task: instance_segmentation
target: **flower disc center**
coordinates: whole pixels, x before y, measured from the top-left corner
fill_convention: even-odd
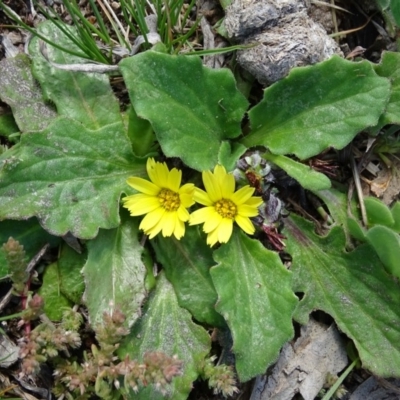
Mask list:
[[[214,206],[216,211],[224,218],[234,219],[237,214],[237,206],[230,200],[222,199],[218,201],[217,201]]]
[[[168,189],[163,188],[160,192],[159,191],[158,198],[160,203],[163,208],[168,211],[175,211],[179,208],[180,204],[180,201],[179,194]]]

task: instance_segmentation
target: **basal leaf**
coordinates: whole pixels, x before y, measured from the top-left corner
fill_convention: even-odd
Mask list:
[[[63,244],[58,260],[58,267],[60,279],[60,290],[63,295],[75,304],[80,304],[82,301],[82,296],[85,288],[83,276],[81,272],[87,258],[86,251],[78,253],[69,246],[65,244]]]
[[[40,82],[45,98],[50,100],[56,105],[58,114],[79,121],[84,126],[90,129],[98,129],[106,125],[121,122],[121,118],[118,101],[114,95],[109,82],[109,77],[105,74],[69,71],[57,68],[49,63],[43,56],[40,49],[40,39],[33,37],[29,49],[33,59],[33,72],[36,79]],[[39,25],[38,32],[59,45],[76,51],[80,50],[52,22],[48,21]],[[48,57],[52,63],[65,64],[76,64],[87,63],[88,61],[59,50],[52,46],[46,45]],[[76,35],[76,27],[64,26]]]
[[[391,212],[387,206],[380,199],[372,197],[366,197],[364,200],[365,207],[367,215],[368,222],[368,226],[372,226],[377,224],[386,226],[391,227],[394,223],[394,219]]]
[[[62,319],[62,315],[66,308],[70,308],[73,304],[67,297],[62,294],[60,289],[61,285],[61,281],[59,272],[58,263],[54,262],[46,267],[43,277],[42,285],[38,291],[38,293],[44,300],[44,311],[49,319],[52,321],[59,321]]]
[[[249,111],[252,131],[240,141],[247,147],[261,145],[268,147],[275,154],[294,154],[302,160],[318,154],[325,149],[331,147],[338,149],[345,147],[359,131],[376,124],[386,105],[390,94],[390,84],[388,79],[377,76],[370,63],[366,61],[354,63],[334,55],[331,59],[315,65],[293,69],[288,77],[274,84],[265,90],[264,99]]]
[[[217,295],[209,271],[211,266],[215,264],[212,255],[212,250],[206,243],[203,236],[201,236],[197,228],[187,228],[184,237],[179,241],[174,238],[164,238],[159,235],[158,238],[151,242],[156,252],[157,260],[161,262],[165,271],[167,277],[174,287],[180,306],[188,309],[196,320],[207,323],[212,326],[224,326],[223,318],[215,310],[215,304],[217,300]]]
[[[400,27],[400,3],[396,0],[390,0],[390,9],[392,13],[398,27]]]
[[[400,279],[400,239],[398,234],[385,226],[377,225],[368,230],[365,236],[367,240],[375,250],[386,269],[390,274]]]
[[[226,69],[214,70],[203,67],[199,57],[173,56],[153,51],[148,51],[129,58],[122,60],[119,65],[128,89],[132,103],[139,117],[144,118],[150,121],[165,155],[172,157],[179,157],[189,166],[200,171],[213,168],[218,161],[218,153],[223,140],[239,136],[241,132],[240,124],[244,113],[247,107],[247,102],[243,95],[237,90],[233,75]]]
[[[293,215],[285,221],[284,233],[287,237],[287,251],[292,257],[292,269],[294,276],[294,291],[305,293],[294,316],[303,324],[307,322],[309,313],[315,310],[321,310],[331,315],[335,320],[341,331],[353,340],[358,350],[364,368],[382,377],[400,377],[400,350],[398,344],[400,340],[400,288],[386,272],[372,247],[366,244],[349,253],[344,252],[345,240],[343,230],[339,227],[334,227],[326,238],[315,235],[313,224]]]
[[[129,216],[127,212],[123,210],[123,222],[118,228],[110,230],[101,230],[96,238],[88,242],[88,259],[83,269],[86,285],[84,299],[88,308],[91,324],[101,322],[104,311],[110,312],[117,307],[126,315],[128,325],[132,325],[140,315],[140,308],[146,293],[144,282],[146,271],[141,258],[143,248],[138,241],[138,220]]]
[[[288,175],[297,180],[302,187],[308,190],[316,191],[330,188],[331,183],[328,177],[323,174],[318,172],[307,166],[287,157],[280,155],[275,155],[271,153],[263,155],[265,159],[272,162],[284,170]]]
[[[64,235],[69,231],[75,236],[81,238],[94,238],[100,228],[106,229],[115,228],[119,223],[119,197],[127,186],[125,181],[130,175],[141,176],[145,174],[144,161],[137,160],[132,154],[130,144],[125,134],[122,122],[109,125],[95,131],[89,130],[77,122],[61,117],[42,132],[22,136],[20,143],[0,156],[0,162],[6,163],[0,171],[0,219],[25,219],[36,215],[44,228],[56,235]]]
[[[229,243],[224,245],[214,253],[214,258],[219,264],[211,269],[211,275],[219,297],[216,308],[224,317],[231,329],[234,343],[233,348],[236,358],[236,368],[241,381],[246,381],[259,374],[263,373],[269,365],[275,361],[283,344],[293,336],[292,315],[297,304],[297,300],[291,289],[292,281],[291,273],[283,266],[278,254],[263,247],[260,242],[249,238],[240,231],[235,230]]]
[[[28,56],[21,54],[14,58],[9,58],[3,59],[0,63],[0,99],[11,107],[15,121],[18,125],[20,131],[25,132],[37,131],[45,128],[57,115],[54,109],[51,105],[44,103],[42,92],[34,80],[31,69],[31,63]]]
[[[349,244],[350,239],[349,234],[351,235],[355,231],[354,222],[357,226],[357,222],[355,220],[351,220],[348,216],[348,198],[347,194],[344,189],[336,188],[329,188],[331,189],[314,192],[314,194],[318,197],[325,203],[329,210],[329,213],[334,221],[335,225],[342,226],[346,235],[346,239]],[[359,213],[358,205],[356,201],[352,200],[350,204],[352,213],[354,217],[359,217],[360,211]],[[359,234],[363,234],[360,230]]]
[[[210,350],[210,339],[206,331],[201,327],[193,323],[191,314],[179,306],[173,288],[162,272],[158,279],[156,290],[150,296],[142,317],[133,327],[131,333],[122,344],[118,352],[121,360],[128,354],[131,359],[142,359],[144,353],[150,351],[160,351],[169,356],[177,355],[178,359],[183,360],[183,375],[173,380],[167,397],[176,400],[185,400],[192,389],[192,382],[199,376],[199,365]],[[137,394],[131,393],[130,400],[161,400],[165,398],[151,386],[142,390]]]
[[[375,66],[375,70],[378,75],[390,79],[391,87],[390,99],[385,110],[380,119],[378,125],[381,127],[388,124],[400,124],[400,54],[393,52],[383,52],[380,64]]]
[[[397,200],[393,206],[392,206],[391,210],[392,216],[394,220],[394,225],[390,227],[392,229],[398,233],[400,233],[400,202],[398,201]]]

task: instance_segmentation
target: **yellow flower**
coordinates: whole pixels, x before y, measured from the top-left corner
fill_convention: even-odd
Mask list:
[[[252,197],[255,189],[247,185],[235,192],[235,180],[233,175],[227,173],[223,166],[217,165],[214,170],[214,174],[210,171],[204,171],[202,174],[203,181],[206,191],[196,188],[194,195],[194,200],[202,205],[206,206],[192,213],[188,224],[193,225],[204,223],[203,230],[208,234],[206,243],[212,246],[218,242],[225,243],[230,239],[233,228],[233,222],[235,221],[243,231],[249,234],[253,234],[255,230],[254,226],[249,218],[258,215],[258,211],[257,207],[261,205],[263,201],[260,197]]]
[[[174,235],[178,240],[185,234],[185,227],[184,222],[188,221],[189,217],[189,213],[186,208],[194,204],[193,198],[194,190],[194,184],[186,184],[180,187],[182,172],[175,168],[170,171],[165,163],[156,162],[152,157],[147,160],[147,172],[151,182],[142,178],[134,177],[129,178],[127,182],[130,186],[142,193],[129,196],[123,198],[123,206],[129,210],[132,216],[146,215],[139,226],[151,239],[161,232],[164,237]]]

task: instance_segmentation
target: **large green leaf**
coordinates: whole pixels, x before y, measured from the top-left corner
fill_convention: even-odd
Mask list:
[[[52,321],[59,321],[62,319],[62,315],[65,310],[69,308],[73,305],[71,301],[66,297],[62,294],[60,289],[61,281],[59,272],[58,263],[54,262],[46,267],[45,271],[43,275],[43,282],[41,287],[37,293],[44,299],[44,311],[47,317]]]
[[[215,304],[217,300],[217,295],[209,271],[211,266],[215,264],[212,255],[213,251],[206,243],[203,236],[200,233],[198,227],[191,227],[186,229],[185,236],[179,241],[174,238],[164,238],[160,236],[151,243],[156,250],[157,260],[161,262],[165,271],[167,277],[174,287],[180,306],[189,310],[196,320],[206,323],[213,326],[224,326],[223,318],[215,310]]]
[[[139,316],[141,312],[140,308],[146,293],[144,282],[146,269],[141,259],[143,249],[138,240],[138,219],[129,217],[127,211],[123,211],[123,222],[118,228],[110,230],[101,230],[96,238],[88,242],[88,259],[83,269],[86,285],[86,289],[84,297],[89,312],[90,320],[92,324],[102,321],[102,316],[105,311],[109,313],[116,308],[120,309],[126,316],[128,325],[132,325]]]
[[[377,225],[367,231],[365,238],[375,250],[388,272],[399,279],[400,277],[400,239],[398,234],[385,226]]]
[[[400,2],[397,0],[390,0],[390,8],[394,18],[398,27],[400,27]]]
[[[391,83],[391,93],[389,102],[379,121],[379,126],[381,127],[387,124],[400,124],[400,54],[392,52],[384,52],[380,64],[375,66],[375,70],[378,75],[384,77],[389,78]]]
[[[292,257],[292,270],[294,274],[294,291],[304,293],[295,315],[296,319],[303,324],[307,322],[309,313],[315,310],[321,310],[331,315],[341,330],[354,341],[357,348],[364,367],[377,375],[385,377],[400,377],[400,349],[398,345],[400,341],[400,288],[385,271],[374,250],[368,245],[362,245],[349,254],[344,251],[345,241],[343,230],[339,227],[334,227],[328,236],[322,237],[316,235],[312,224],[297,216],[292,216],[286,220],[284,233],[287,237],[287,251]]]
[[[79,253],[66,244],[64,244],[61,249],[58,260],[58,264],[60,279],[60,290],[62,294],[75,304],[80,304],[82,301],[82,297],[85,287],[83,276],[81,272],[87,258],[87,254],[86,249]]]
[[[388,79],[377,76],[369,62],[365,61],[356,63],[344,60],[336,55],[327,61],[311,66],[293,69],[288,77],[274,84],[265,90],[264,99],[249,112],[252,129],[251,133],[242,139],[241,143],[247,146],[265,145],[275,154],[294,154],[301,159],[305,159],[315,155],[329,147],[340,149],[344,147],[353,139],[356,134],[367,127],[376,125],[389,99],[390,91],[390,84]]]
[[[277,155],[270,153],[264,155],[265,159],[272,162],[281,168],[289,175],[298,181],[300,185],[304,188],[308,190],[316,191],[330,188],[331,183],[328,177],[323,174],[316,171],[309,167],[290,158],[281,155]]]
[[[263,247],[259,241],[251,239],[240,231],[235,230],[230,241],[215,252],[214,257],[219,264],[211,269],[211,275],[219,297],[216,309],[223,315],[232,332],[233,340],[233,348],[236,358],[236,368],[241,381],[246,381],[259,374],[265,372],[266,368],[275,361],[283,344],[293,336],[292,315],[297,304],[297,299],[291,290],[292,280],[291,274],[282,264],[277,253],[271,251]]]
[[[6,167],[0,171],[0,219],[25,219],[36,215],[45,229],[56,235],[64,235],[69,231],[77,237],[84,238],[94,238],[99,228],[110,229],[119,225],[119,197],[126,187],[126,180],[130,175],[141,176],[145,174],[144,161],[137,160],[132,154],[130,144],[125,134],[122,122],[109,125],[95,131],[85,128],[78,122],[63,118],[59,118],[41,133],[33,133],[23,136],[18,144],[0,156],[0,161],[6,162]]]
[[[46,267],[43,277],[43,282],[38,292],[43,297],[45,304],[44,310],[47,316],[53,321],[60,321],[66,308],[76,304],[80,304],[84,288],[83,276],[81,274],[81,269],[85,262],[86,257],[85,253],[80,254],[64,243],[61,249],[58,260],[54,263]]]
[[[226,69],[214,70],[203,67],[199,57],[173,56],[153,51],[148,51],[123,60],[119,64],[127,86],[132,103],[139,117],[149,120],[154,128],[158,140],[165,154],[170,157],[179,157],[189,166],[200,171],[213,168],[217,162],[221,141],[239,136],[241,132],[240,124],[244,113],[247,107],[247,101],[236,88],[234,78],[230,71]]]
[[[348,196],[346,192],[347,189],[337,187],[339,188],[331,188],[327,190],[322,190],[313,193],[317,196],[325,203],[329,210],[329,213],[332,218],[335,225],[343,227],[346,237],[348,244],[350,244],[350,233],[355,227],[354,222],[356,221],[348,218]],[[357,202],[353,199],[350,203],[351,211],[353,216],[358,217],[360,212],[358,206]]]
[[[57,68],[50,64],[42,55],[40,49],[40,40],[34,37],[29,48],[33,58],[33,71],[34,75],[41,85],[45,98],[50,100],[56,105],[58,114],[79,121],[84,126],[93,130],[98,129],[106,125],[121,122],[121,118],[118,101],[114,95],[110,85],[108,76],[104,74],[99,74],[69,71]],[[78,49],[52,22],[48,21],[38,27],[39,33],[61,46],[77,51]],[[49,60],[54,63],[65,64],[80,64],[88,61],[59,50],[46,44]],[[64,26],[72,33],[76,34],[76,28]]]
[[[11,107],[15,121],[22,132],[26,132],[42,130],[57,116],[53,106],[45,103],[40,89],[34,79],[31,70],[31,64],[28,56],[22,54],[14,58],[4,59],[0,62],[0,98]]]
[[[185,400],[192,389],[192,382],[199,376],[199,366],[210,350],[210,339],[206,331],[201,327],[193,323],[191,314],[179,305],[173,288],[162,272],[159,277],[155,291],[151,294],[142,318],[133,326],[131,333],[122,344],[118,352],[122,360],[128,353],[131,359],[142,359],[144,353],[150,351],[160,351],[169,356],[177,355],[179,359],[183,361],[183,375],[174,379],[168,392],[169,398],[176,400]],[[133,400],[161,400],[165,398],[151,386],[136,394],[132,393],[129,398]]]

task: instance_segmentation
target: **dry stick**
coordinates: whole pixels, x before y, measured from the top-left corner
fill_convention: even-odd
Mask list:
[[[365,28],[369,23],[375,14],[373,14],[367,19],[366,23],[361,26],[357,28],[347,30],[338,32],[333,34],[328,35],[332,38],[339,36],[345,35],[356,32]]]
[[[364,203],[363,195],[361,186],[360,177],[358,170],[358,169],[355,163],[354,157],[355,156],[351,155],[351,167],[353,175],[353,177],[359,201],[361,214],[362,218],[363,224],[366,228],[367,224],[367,218],[366,211]]]
[[[106,15],[112,25],[112,19],[114,20],[118,26],[123,36],[126,37],[126,32],[118,18],[114,12],[112,8],[108,3],[107,0],[104,0],[104,5],[101,0],[97,0],[98,4],[99,4],[103,11]]]
[[[334,1],[336,0],[331,0],[331,5],[333,6],[331,10],[332,19],[334,26],[335,33],[338,33],[338,24],[337,20],[336,11],[334,5],[335,7]],[[339,43],[339,37],[338,37],[334,39]]]

